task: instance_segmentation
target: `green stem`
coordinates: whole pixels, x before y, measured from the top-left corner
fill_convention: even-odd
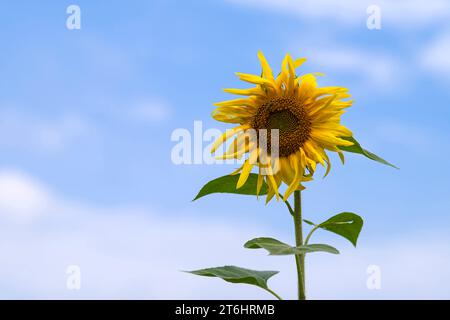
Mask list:
[[[299,190],[294,192],[294,217],[293,215],[294,220],[295,232],[296,246],[303,246],[302,220],[301,199],[301,194]],[[300,254],[295,256],[296,262],[298,282],[298,300],[306,300],[305,289],[305,254]]]
[[[264,289],[273,295],[279,300],[283,300],[281,297],[269,288],[266,288]]]
[[[294,211],[291,206],[289,202],[287,201],[285,201],[285,203],[291,215],[293,216],[295,215]]]
[[[304,245],[307,245],[312,235],[319,227],[320,226],[316,226],[312,229],[311,230],[307,236],[305,240]]]

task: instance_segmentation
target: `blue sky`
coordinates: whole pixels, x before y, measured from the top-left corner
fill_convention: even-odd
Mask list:
[[[234,170],[232,165],[174,165],[171,160],[171,133],[178,128],[193,129],[193,121],[202,120],[204,128],[229,128],[210,119],[212,103],[228,97],[220,90],[225,87],[242,87],[233,72],[259,73],[257,50],[262,50],[275,70],[287,52],[297,57],[308,57],[303,72],[325,72],[320,84],[348,86],[356,102],[342,119],[364,146],[401,167],[398,171],[350,154],[344,167],[335,156],[332,173],[325,179],[317,178],[304,193],[304,216],[317,222],[341,211],[355,211],[366,219],[358,250],[330,235],[320,235],[320,241],[336,242],[343,251],[342,257],[311,257],[311,293],[314,298],[410,298],[425,297],[450,298],[441,281],[450,281],[449,214],[449,151],[450,45],[449,6],[446,1],[380,1],[382,30],[369,30],[366,25],[368,2],[355,0],[340,4],[329,1],[250,0],[208,1],[75,1],[81,9],[81,30],[66,29],[68,1],[3,1],[0,5],[1,38],[0,77],[0,240],[5,251],[0,259],[0,298],[33,297],[91,298],[102,297],[142,298],[267,297],[255,289],[190,277],[177,271],[228,263],[258,268],[277,268],[279,262],[286,270],[274,284],[281,292],[296,291],[287,279],[292,264],[241,250],[242,243],[254,236],[276,236],[287,241],[292,238],[291,221],[282,203],[266,205],[249,197],[213,196],[192,204],[191,199],[206,181]],[[376,292],[365,289],[366,267],[370,264],[381,265],[386,286]],[[65,265],[79,264],[83,273],[83,288],[76,292],[65,289]],[[178,247],[188,242],[190,254],[167,255],[164,244]],[[97,276],[115,262],[123,267],[111,270],[111,276],[121,280],[117,284]],[[335,263],[348,287],[345,291],[326,267]],[[413,247],[417,249],[429,264],[416,263]],[[39,273],[31,275],[24,266],[34,264]],[[176,290],[177,281],[188,289]],[[219,248],[224,254],[208,253]]]

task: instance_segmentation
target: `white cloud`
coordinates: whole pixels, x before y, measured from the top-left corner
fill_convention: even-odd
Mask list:
[[[10,170],[0,171],[0,217],[15,222],[29,222],[35,219],[47,210],[52,201],[48,191],[41,185],[29,177],[18,171]]]
[[[337,22],[343,25],[353,25],[358,24],[362,27],[366,28],[366,20],[368,16],[365,10],[372,4],[378,5],[381,9],[382,21],[382,25],[391,26],[403,29],[409,29],[446,21],[450,16],[450,3],[445,0],[431,0],[427,1],[417,0],[398,0],[394,1],[384,0],[375,1],[369,0],[349,0],[345,1],[319,0],[312,1],[308,0],[303,1],[299,0],[228,0],[229,2],[244,6],[267,9],[273,12],[274,10],[282,13],[293,14],[306,19],[312,18],[315,19],[321,18]]]
[[[110,83],[114,80],[118,80],[129,79],[134,73],[136,71],[134,62],[129,50],[123,46],[117,46],[110,42],[105,41],[104,37],[94,36],[91,34],[80,38],[80,43],[74,42],[74,46],[79,50],[81,59],[86,59],[86,63],[92,66],[91,69],[93,75],[99,79],[107,79],[108,83]]]
[[[270,281],[271,287],[286,298],[295,298],[295,271],[292,257],[270,257],[258,250],[250,251],[242,248],[242,243],[254,236],[274,236],[286,241],[288,236],[271,231],[259,225],[243,225],[236,221],[225,221],[214,218],[201,218],[186,212],[174,216],[167,213],[161,214],[138,208],[99,208],[93,205],[75,203],[56,196],[44,186],[25,174],[16,171],[2,170],[0,176],[0,249],[0,298],[114,298],[177,299],[181,298],[200,299],[232,299],[271,298],[266,292],[250,286],[229,284],[217,279],[196,277],[179,271],[217,265],[234,264],[250,268],[282,271]],[[400,236],[396,239],[378,239],[372,246],[361,240],[357,250],[342,242],[342,256],[320,254],[312,255],[307,260],[309,293],[310,298],[449,298],[450,264],[449,238],[447,233],[430,236],[420,234]],[[369,264],[379,265],[382,272],[382,289],[377,292],[366,289],[366,269]],[[81,269],[81,291],[71,291],[66,288],[66,267],[77,264]],[[21,224],[10,218],[18,212],[36,217]],[[28,204],[17,206],[21,202]]]
[[[312,275],[310,285],[311,295],[327,299],[447,299],[450,295],[447,288],[450,281],[450,252],[448,242],[448,235],[428,233],[429,234],[418,233],[413,235],[402,234],[401,238],[393,239],[379,238],[375,246],[360,246],[354,251],[349,251],[333,259],[332,263],[326,262],[331,260],[325,256],[318,256],[311,262],[310,269]],[[369,290],[366,285],[368,277],[367,270],[368,265],[375,265],[380,267],[381,275],[381,290]]]
[[[25,113],[4,109],[0,114],[0,146],[17,148],[34,149],[49,151],[58,151],[63,149],[75,140],[91,133],[91,129],[84,120],[77,116],[72,114],[64,114],[58,118],[49,119],[45,119]]]
[[[380,1],[376,2],[360,0],[343,1],[321,0],[316,1],[282,0],[229,0],[229,2],[242,6],[268,10],[285,14],[297,15],[305,22],[316,23],[315,27],[309,27],[314,33],[301,33],[297,36],[299,40],[291,40],[287,47],[287,51],[295,55],[309,58],[307,64],[317,67],[317,71],[327,73],[338,72],[340,76],[348,76],[351,82],[346,85],[354,88],[361,85],[358,91],[367,89],[379,92],[396,93],[403,90],[409,90],[409,85],[416,74],[410,66],[417,64],[414,54],[406,59],[388,48],[373,48],[360,44],[340,42],[336,40],[346,36],[338,26],[350,27],[353,31],[359,24],[360,31],[375,32],[366,29],[367,9],[370,5],[378,5],[381,10],[382,28],[387,30],[393,27],[400,27],[409,31],[413,27],[422,26],[447,20],[443,18],[450,18],[450,2],[443,0],[432,0],[428,3],[418,0]]]
[[[384,141],[400,146],[406,147],[409,151],[417,153],[419,152],[428,155],[432,151],[444,147],[445,149],[446,142],[442,141],[432,128],[430,128],[422,124],[421,125],[388,120],[379,123],[376,127],[376,132]]]
[[[363,82],[366,87],[374,86],[378,89],[389,90],[394,87],[398,89],[399,86],[402,81],[401,63],[396,58],[383,53],[375,53],[352,47],[340,47],[331,45],[326,47],[319,47],[305,48],[304,51],[298,52],[297,56],[305,56],[313,57],[308,61],[319,70],[327,70],[327,72],[338,72],[344,75],[348,75],[355,79],[355,83],[359,83]],[[297,48],[299,46],[292,46]]]
[[[167,102],[161,100],[155,99],[144,99],[135,104],[134,108],[131,109],[132,117],[136,120],[149,123],[155,123],[162,122],[168,119],[171,113],[171,109]]]
[[[424,48],[419,57],[419,60],[424,68],[428,71],[435,74],[440,77],[447,77],[450,72],[450,32],[443,32],[429,44]]]
[[[244,6],[248,6],[253,7],[270,10],[275,10],[282,13],[293,14],[303,17],[314,17],[331,18],[346,23],[353,22],[353,19],[359,15],[365,15],[365,5],[360,1],[355,1],[357,0],[342,2],[344,1],[320,0],[313,1],[279,0],[229,0],[229,2]]]

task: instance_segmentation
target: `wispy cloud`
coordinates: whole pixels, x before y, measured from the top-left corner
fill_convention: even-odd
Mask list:
[[[131,117],[135,120],[142,122],[151,123],[157,123],[162,122],[166,120],[170,117],[171,113],[171,109],[168,103],[160,99],[150,98],[148,99],[142,99],[135,103],[134,107],[131,108]]]
[[[344,26],[350,26],[359,25],[365,28],[367,16],[366,9],[371,5],[377,5],[381,8],[383,22],[398,29],[407,29],[426,26],[440,22],[445,22],[450,16],[450,3],[445,0],[432,0],[428,1],[414,0],[399,0],[395,1],[381,0],[375,2],[368,0],[354,0],[344,1],[322,0],[311,1],[307,0],[227,0],[230,2],[239,5],[255,8],[264,9],[297,16],[304,19],[325,19],[336,22]]]
[[[0,173],[0,217],[8,221],[12,221],[16,223],[29,223],[46,212],[53,201],[48,191],[45,187],[35,180],[19,171],[13,170],[2,170]]]
[[[423,68],[427,71],[440,77],[445,77],[449,80],[450,66],[450,31],[440,33],[436,38],[435,38],[427,45],[425,45],[423,49],[420,53],[418,58]]]
[[[41,116],[37,116],[23,112],[15,111],[11,109],[3,109],[0,113],[0,146],[17,148],[34,149],[42,151],[60,151],[76,140],[87,135],[92,132],[92,128],[85,120],[78,116],[73,114],[64,114],[58,117],[44,118]]]
[[[422,124],[420,125],[412,123],[398,122],[400,121],[385,120],[377,125],[375,129],[376,133],[386,142],[406,148],[409,152],[428,154],[433,150],[436,150],[444,147],[448,144],[445,137],[441,137],[431,128],[427,127]]]
[[[355,84],[359,84],[379,90],[387,91],[399,88],[404,78],[403,72],[400,72],[402,65],[397,58],[386,53],[376,53],[360,48],[353,46],[342,47],[331,44],[327,46],[305,48],[301,51],[297,49],[289,50],[292,52],[298,52],[297,56],[304,56],[313,57],[307,61],[320,71],[327,70],[327,72],[334,72],[354,79]],[[292,46],[292,48],[298,48],[298,46]]]

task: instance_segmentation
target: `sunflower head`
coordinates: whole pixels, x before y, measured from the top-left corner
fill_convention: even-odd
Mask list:
[[[269,188],[267,202],[275,196],[280,199],[280,187],[283,182],[288,186],[283,197],[285,201],[295,190],[303,189],[302,182],[311,180],[318,163],[327,168],[325,175],[329,173],[331,166],[327,151],[337,152],[343,162],[343,155],[339,147],[352,145],[353,143],[343,138],[352,137],[352,132],[339,122],[345,108],[350,107],[353,101],[345,100],[351,97],[347,89],[342,87],[318,87],[314,73],[297,76],[295,70],[305,62],[304,58],[293,60],[288,53],[283,60],[280,73],[275,77],[263,54],[259,51],[258,56],[262,66],[262,76],[249,74],[237,73],[241,80],[256,85],[248,89],[224,89],[225,92],[245,97],[216,103],[217,108],[212,112],[213,119],[238,125],[224,133],[213,145],[212,153],[228,139],[234,139],[228,151],[219,157],[223,159],[238,158],[248,155],[244,163],[235,173],[240,175],[236,188],[240,188],[246,181],[254,166],[258,167],[258,177],[257,194],[265,180]]]

